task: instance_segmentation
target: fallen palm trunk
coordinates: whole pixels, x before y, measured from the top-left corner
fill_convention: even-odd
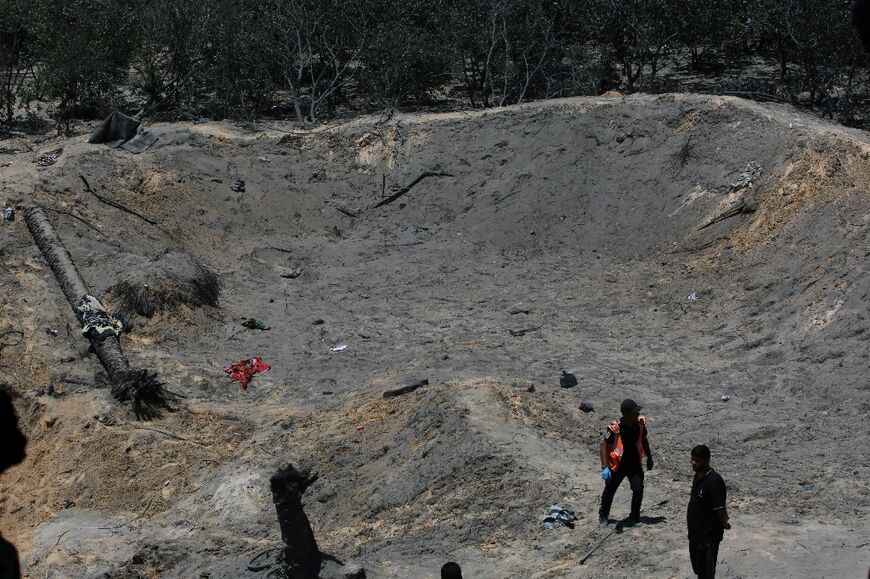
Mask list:
[[[109,327],[107,331],[88,331],[87,337],[110,378],[112,395],[119,401],[131,400],[136,417],[143,419],[153,418],[168,401],[167,395],[154,373],[147,370],[131,368],[121,350],[117,335]],[[25,221],[37,245],[49,264],[63,292],[83,327],[87,330],[93,325],[93,310],[87,306],[94,303],[99,307],[99,301],[92,297],[76,268],[69,253],[49,222],[41,207],[33,205],[24,210]]]

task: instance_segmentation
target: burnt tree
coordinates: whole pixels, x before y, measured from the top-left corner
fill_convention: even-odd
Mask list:
[[[131,400],[136,416],[142,419],[152,418],[158,414],[159,408],[168,404],[168,397],[154,373],[144,369],[131,369],[122,351],[117,336],[100,336],[88,335],[91,345],[105,369],[111,382],[111,393],[119,401]],[[64,294],[81,324],[85,323],[83,312],[76,307],[89,292],[70,255],[40,207],[33,205],[25,209],[24,214],[25,221],[36,243],[52,270]]]

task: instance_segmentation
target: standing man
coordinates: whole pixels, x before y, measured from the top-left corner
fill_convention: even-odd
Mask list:
[[[693,570],[700,579],[714,579],[719,545],[726,530],[730,529],[726,507],[726,486],[720,475],[710,467],[710,449],[705,445],[698,445],[691,450],[691,463],[693,471],[695,472],[687,512],[687,521],[690,556]]]
[[[599,524],[606,525],[614,496],[623,479],[628,478],[632,492],[631,509],[627,524],[632,525],[639,523],[644,487],[644,475],[641,463],[642,458],[646,455],[647,470],[653,469],[653,461],[648,440],[645,417],[639,415],[641,407],[631,399],[626,399],[621,404],[622,417],[620,421],[613,421],[607,428],[600,446],[600,455],[602,467],[602,477],[605,482],[599,513]]]

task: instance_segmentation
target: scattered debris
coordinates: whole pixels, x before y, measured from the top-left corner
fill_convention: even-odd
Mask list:
[[[361,424],[357,424],[355,427],[357,431],[361,431],[365,429],[366,425],[362,423]]]
[[[805,492],[812,492],[814,489],[814,484],[812,483],[806,483],[805,482],[804,487]]]
[[[509,331],[510,335],[518,337],[523,336],[527,334],[538,330],[542,326],[535,326],[531,327],[516,329],[510,329]]]
[[[239,382],[241,390],[245,390],[255,374],[266,372],[272,367],[262,362],[262,358],[256,357],[254,358],[242,360],[230,366],[224,368],[224,372],[230,375],[230,378]]]
[[[384,391],[383,398],[388,398],[397,397],[414,391],[421,387],[429,384],[428,378],[421,379],[416,379],[411,381],[401,388]]]
[[[101,414],[94,417],[98,422],[106,426],[113,426],[117,423],[112,417],[107,414]]]
[[[594,411],[594,407],[591,405],[585,403],[581,403],[579,407],[579,409],[585,413],[595,412]]]
[[[326,321],[320,318],[316,318],[311,324],[316,326],[319,325],[323,325],[325,322]]]
[[[369,299],[370,295],[366,292],[361,292],[357,295],[362,299]]]
[[[331,396],[335,393],[332,391],[324,391],[323,390],[322,395],[327,396]]]
[[[575,528],[574,522],[578,520],[574,513],[558,505],[553,505],[549,507],[548,512],[542,523],[543,527],[547,529],[552,529],[561,526],[565,526],[571,529]]]
[[[330,351],[335,352],[339,352],[344,350],[348,348],[348,344],[339,344],[330,348]]]
[[[264,323],[264,322],[255,318],[248,318],[243,320],[240,325],[253,330],[269,330],[272,328]]]
[[[578,381],[576,377],[573,373],[568,373],[565,368],[561,368],[560,383],[560,388],[570,388],[574,387],[578,385]]]
[[[521,306],[516,306],[511,308],[508,312],[510,315],[525,314],[531,314],[531,309]]]
[[[120,335],[124,329],[122,322],[109,314],[99,300],[92,295],[86,294],[81,297],[75,307],[82,321],[82,335],[94,340],[102,340],[108,337]]]
[[[166,233],[169,234],[160,227],[158,222],[147,217],[133,210],[118,202],[100,195],[92,188],[84,175],[80,175],[80,178],[85,186],[86,191],[92,194],[101,202],[115,208],[135,216],[152,225],[156,226]]]
[[[0,218],[4,221],[14,221],[17,210],[13,207],[8,207],[0,214]]]
[[[95,144],[104,144],[112,148],[120,148],[136,154],[143,152],[152,146],[158,137],[152,132],[143,130],[139,121],[115,110],[110,114],[88,139],[88,143]]]
[[[63,148],[58,148],[51,151],[42,154],[38,156],[35,162],[42,167],[46,167],[55,164],[57,160],[63,152]]]
[[[730,184],[731,191],[733,191],[748,188],[752,188],[756,179],[762,174],[763,170],[761,166],[756,161],[750,161],[744,171],[739,174],[737,181]]]
[[[445,172],[424,172],[407,186],[400,189],[396,192],[374,205],[373,208],[379,208],[392,202],[406,194],[419,182],[428,177],[453,177],[453,175]]]
[[[350,218],[354,219],[358,217],[357,213],[345,207],[341,206],[335,206],[334,208],[339,212]]]
[[[234,192],[239,193],[244,193],[246,189],[245,188],[245,182],[242,180],[236,180],[230,185],[230,189]]]
[[[673,162],[671,168],[672,171],[676,171],[678,174],[688,163],[689,159],[694,157],[691,146],[691,135],[689,135],[686,140],[677,152],[673,156]]]
[[[730,400],[730,396],[728,394],[724,394],[721,396],[721,400],[724,402],[726,402]]]
[[[46,334],[52,336],[58,336],[59,333],[58,330],[51,328],[46,328],[45,331]]]
[[[279,274],[282,278],[293,279],[297,278],[303,273],[304,269],[303,267],[292,267]]]
[[[0,146],[0,155],[10,155],[27,152],[32,152],[33,150],[32,148],[26,145],[22,145],[21,147],[14,147]]]
[[[529,385],[526,391],[530,393],[534,393],[536,390],[534,385]]]
[[[698,301],[699,297],[698,298],[697,292],[691,292],[687,297],[688,300],[691,301]]]

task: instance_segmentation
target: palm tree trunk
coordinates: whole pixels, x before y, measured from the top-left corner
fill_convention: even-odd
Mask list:
[[[159,408],[165,406],[168,401],[167,395],[154,373],[143,369],[131,369],[121,350],[120,343],[117,336],[89,337],[92,346],[110,379],[112,395],[119,401],[131,400],[137,417],[141,419],[148,419],[159,415]],[[49,264],[62,290],[78,319],[80,324],[84,326],[84,315],[76,307],[82,297],[89,294],[87,287],[81,277],[69,253],[48,220],[43,210],[37,204],[26,208],[24,212],[25,221],[37,245]]]

